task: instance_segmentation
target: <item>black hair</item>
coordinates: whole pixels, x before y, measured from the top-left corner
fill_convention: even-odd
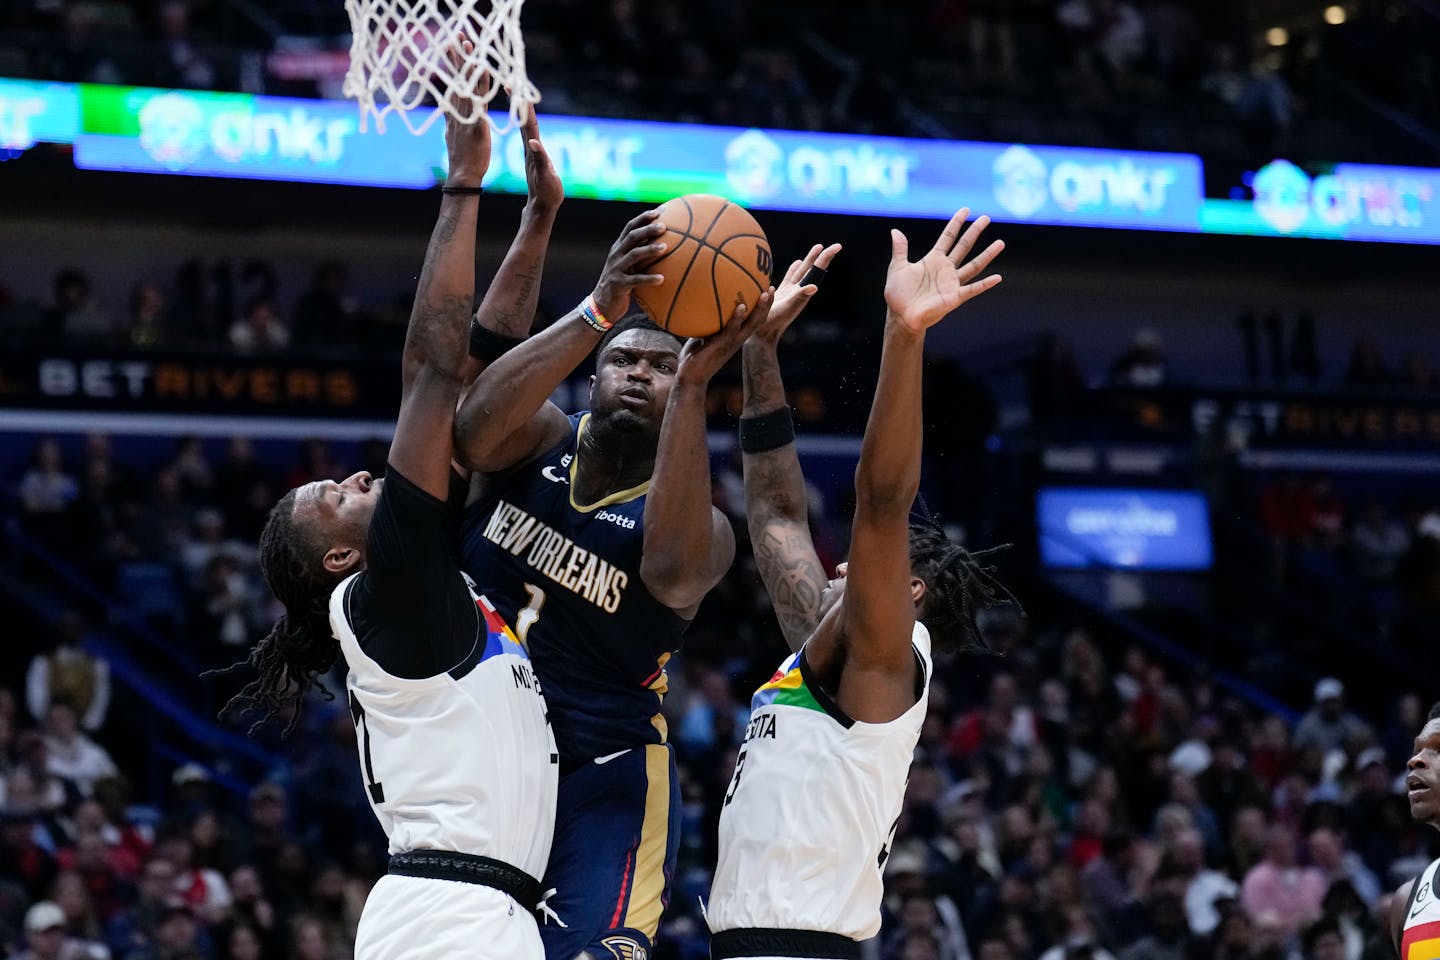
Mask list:
[[[1320,938],[1328,933],[1343,937],[1341,926],[1336,918],[1327,916],[1316,921],[1304,930],[1302,937],[1303,951],[1306,956],[1311,956]]]
[[[1440,720],[1440,701],[1436,701],[1431,707],[1428,713],[1426,720],[1427,723],[1437,720]]]
[[[603,335],[596,349],[596,366],[598,367],[610,343],[622,334],[634,330],[653,331],[674,339],[678,349],[683,347],[684,339],[653,322],[644,312],[633,312],[620,319]]]
[[[984,563],[985,559],[1009,546],[1005,545],[973,553],[951,540],[935,515],[922,503],[910,524],[909,551],[912,574],[925,582],[926,592],[920,617],[938,647],[968,652],[978,651],[993,652],[980,630],[977,618],[981,611],[995,606],[1012,605],[1023,615],[1023,609],[1017,599],[995,576],[995,568]]]
[[[257,643],[247,658],[224,669],[205,672],[202,676],[226,675],[249,664],[259,675],[232,697],[220,711],[221,718],[248,704],[259,708],[264,714],[249,727],[251,735],[273,717],[288,711],[289,717],[283,732],[287,735],[297,723],[305,693],[314,686],[329,700],[334,696],[317,678],[331,667],[340,651],[329,626],[328,599],[339,578],[326,572],[315,558],[322,550],[309,531],[294,520],[297,490],[290,490],[271,511],[259,539],[259,563],[267,585],[286,609],[267,635]]]

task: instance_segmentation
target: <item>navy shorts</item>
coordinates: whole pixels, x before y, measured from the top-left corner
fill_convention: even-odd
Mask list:
[[[584,950],[596,960],[642,960],[653,952],[653,941],[669,896],[679,841],[681,799],[673,751],[669,744],[639,746],[619,755],[588,762],[560,779],[554,841],[543,886],[558,891],[548,902],[567,927],[542,923],[540,930],[547,960],[572,960]]]

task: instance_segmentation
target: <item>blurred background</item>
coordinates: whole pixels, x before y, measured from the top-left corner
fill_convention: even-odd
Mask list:
[[[829,280],[782,348],[819,549],[828,565],[846,556],[852,473],[877,367],[889,226],[926,241],[962,203],[996,217],[1006,284],[932,332],[926,390],[924,500],[968,546],[1013,545],[996,562],[1029,616],[991,615],[985,629],[1001,655],[941,661],[887,876],[886,921],[871,960],[1387,958],[1386,894],[1440,854],[1439,838],[1410,824],[1401,771],[1440,683],[1433,625],[1440,602],[1440,269],[1440,7],[1429,0],[848,0],[529,0],[522,21],[546,135],[568,187],[545,276],[540,326],[586,295],[620,226],[647,204],[699,188],[752,206],[783,266],[817,242],[846,244]],[[255,540],[270,505],[293,484],[383,467],[398,396],[398,356],[445,157],[438,133],[359,132],[355,105],[339,99],[350,39],[342,6],[332,0],[5,0],[0,9],[0,660],[0,941],[7,953],[42,959],[348,958],[364,894],[384,869],[384,841],[363,798],[349,714],[316,697],[290,739],[214,719],[238,683],[199,675],[241,658],[277,614],[256,569]],[[684,848],[656,959],[706,957],[703,918],[717,815],[754,691],[785,653],[747,547],[735,431],[740,385],[732,369],[710,396],[715,502],[734,519],[741,557],[692,625],[665,704],[684,775]],[[518,222],[523,184],[513,138],[501,138],[481,218],[479,281],[493,273]],[[570,410],[584,406],[582,376],[556,397]]]

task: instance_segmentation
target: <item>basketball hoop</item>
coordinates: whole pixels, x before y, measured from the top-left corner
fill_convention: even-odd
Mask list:
[[[356,98],[361,108],[361,131],[372,115],[383,133],[386,114],[396,112],[413,134],[423,134],[443,112],[462,123],[489,122],[500,133],[518,125],[541,96],[527,76],[520,16],[524,0],[492,0],[488,15],[475,8],[486,6],[486,0],[345,0],[353,35],[349,68],[344,81],[344,94]],[[473,42],[474,52],[458,70],[450,63],[446,50],[459,47],[462,38]],[[508,115],[501,124],[492,116],[489,105],[502,89],[509,92]]]

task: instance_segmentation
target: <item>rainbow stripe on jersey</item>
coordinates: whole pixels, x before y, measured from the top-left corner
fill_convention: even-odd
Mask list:
[[[800,665],[800,654],[796,653],[783,662],[769,681],[757,689],[752,701],[752,712],[772,704],[802,708],[822,712],[827,712],[805,682]]]

